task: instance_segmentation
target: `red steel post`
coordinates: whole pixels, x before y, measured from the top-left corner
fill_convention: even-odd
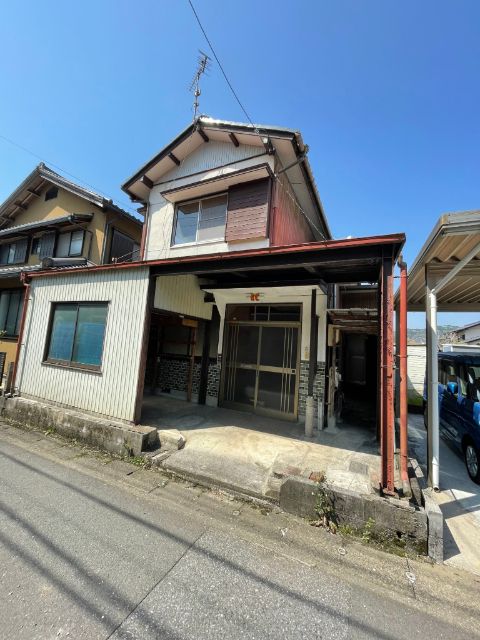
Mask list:
[[[399,343],[400,383],[400,459],[401,481],[408,481],[408,416],[407,393],[407,266],[400,255],[399,264],[401,272],[400,279],[400,334]]]
[[[394,478],[394,445],[395,441],[394,426],[394,355],[393,306],[393,268],[394,264],[393,257],[383,257],[382,272],[382,353],[381,372],[382,380],[381,401],[382,411],[381,434],[381,484],[384,495],[395,495]]]

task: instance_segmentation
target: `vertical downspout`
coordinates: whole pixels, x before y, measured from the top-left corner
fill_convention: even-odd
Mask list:
[[[405,491],[411,496],[408,475],[408,413],[407,390],[407,266],[401,255],[399,258],[399,264],[401,272],[400,279],[400,306],[399,347],[400,389],[400,462],[401,480]]]
[[[314,400],[313,397],[314,381],[317,355],[316,350],[317,343],[316,338],[316,289],[312,289],[311,296],[311,315],[310,338],[309,361],[308,393],[306,401],[306,411],[305,432],[305,436],[309,438],[313,437]]]
[[[429,293],[430,301],[430,352],[431,360],[430,365],[431,387],[429,397],[431,408],[431,416],[433,428],[432,437],[432,460],[431,464],[432,474],[432,485],[434,490],[438,490],[440,485],[439,478],[439,412],[438,389],[438,349],[437,326],[437,294],[434,288]]]
[[[149,216],[149,201],[148,201],[146,206],[146,210],[143,228],[142,231],[142,235],[141,242],[139,259],[142,261],[144,260],[144,256],[146,240],[146,236],[148,224]]]
[[[17,372],[20,352],[24,329],[26,314],[30,293],[30,284],[28,281],[28,277],[26,273],[22,272],[21,275],[21,281],[26,287],[20,327],[19,332],[17,345],[17,349],[15,357],[13,370],[12,377],[12,390],[15,391],[15,380]]]

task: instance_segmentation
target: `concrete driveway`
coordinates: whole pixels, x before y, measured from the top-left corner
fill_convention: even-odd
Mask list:
[[[467,473],[462,454],[447,440],[441,437],[440,442],[440,492],[436,493],[435,497],[444,515],[444,555],[445,563],[480,573],[480,486],[471,481]],[[423,422],[423,416],[409,414],[409,441],[410,455],[416,457],[426,477],[427,451],[427,443],[426,432]]]

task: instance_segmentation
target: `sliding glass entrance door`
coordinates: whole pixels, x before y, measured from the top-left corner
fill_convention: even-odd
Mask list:
[[[261,415],[296,421],[297,416],[300,344],[300,306],[260,306],[254,307],[246,305],[242,307],[237,306],[227,310],[227,319],[225,327],[221,392],[220,405]],[[237,315],[245,319],[237,320]],[[283,318],[290,321],[281,322]]]

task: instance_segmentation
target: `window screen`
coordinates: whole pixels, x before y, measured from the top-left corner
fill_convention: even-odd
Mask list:
[[[184,204],[178,205],[177,210],[174,244],[180,244],[206,241],[219,239],[223,239],[225,235],[225,228],[227,205],[227,194],[224,194]]]
[[[87,368],[100,369],[108,304],[81,303],[79,304],[58,304],[54,306],[47,360],[73,366],[78,365],[83,365]]]

